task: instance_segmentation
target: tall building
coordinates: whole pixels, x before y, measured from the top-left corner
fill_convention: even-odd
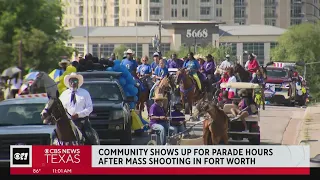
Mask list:
[[[292,25],[301,23],[307,20],[312,22],[319,18],[319,9],[314,7],[319,7],[319,0],[257,0],[62,0],[65,4],[65,13],[64,22],[68,27],[85,26],[88,16],[88,22],[89,26],[131,26],[129,22],[138,21],[154,21],[159,19],[166,20],[198,20],[202,21],[211,20],[221,21],[230,24],[248,25],[253,24],[271,25],[283,28],[287,28]]]

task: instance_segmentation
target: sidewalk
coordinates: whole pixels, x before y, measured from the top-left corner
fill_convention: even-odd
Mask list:
[[[310,145],[310,157],[312,158],[316,156],[318,154],[320,154],[320,104],[311,107],[307,107],[307,108],[304,115],[303,124],[302,124],[298,139],[298,144],[305,144]]]

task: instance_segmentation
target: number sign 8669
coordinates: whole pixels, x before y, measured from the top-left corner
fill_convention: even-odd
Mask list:
[[[191,30],[193,29],[188,29],[186,35],[187,38],[206,38],[208,37],[208,33],[207,29],[202,29],[196,30],[198,29]]]

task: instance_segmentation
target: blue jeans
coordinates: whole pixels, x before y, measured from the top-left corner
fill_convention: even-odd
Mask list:
[[[166,137],[168,134],[169,129],[171,131],[169,132],[173,131],[173,127],[171,127],[169,128],[169,123],[167,121],[163,121],[163,122],[156,123],[151,126],[152,130],[160,131],[159,132],[159,137],[160,143],[161,145],[165,145],[166,143]]]
[[[174,133],[177,134],[182,132],[186,130],[186,129],[184,125],[180,125],[178,126],[172,126],[174,129]]]

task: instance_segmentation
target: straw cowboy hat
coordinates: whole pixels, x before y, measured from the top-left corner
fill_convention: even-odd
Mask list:
[[[129,54],[135,54],[135,51],[131,50],[133,49],[129,49],[124,53]]]
[[[164,94],[157,94],[151,99],[158,100],[163,100],[168,99],[162,95]]]
[[[71,62],[65,59],[64,59],[60,61],[59,64],[60,68],[62,65],[62,64],[66,64],[69,65],[70,63]]]
[[[70,74],[65,76],[64,81],[65,86],[68,88],[70,88],[69,84],[69,80],[72,78],[77,78],[79,81],[78,87],[81,87],[83,84],[83,76],[74,72],[73,72]]]

